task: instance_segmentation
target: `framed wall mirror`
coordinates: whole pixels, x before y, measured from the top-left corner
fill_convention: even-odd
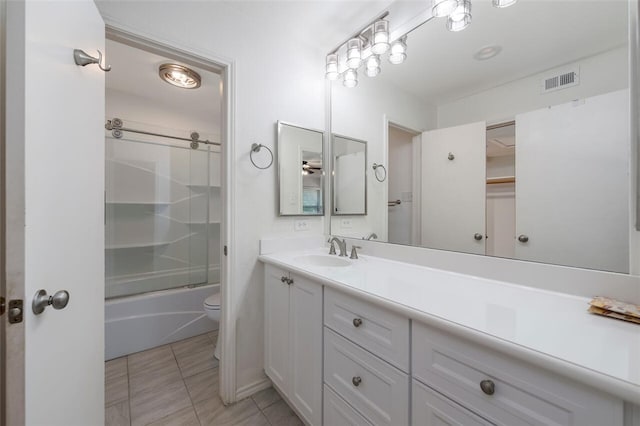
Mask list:
[[[324,178],[323,155],[324,135],[322,131],[310,129],[278,121],[277,126],[277,138],[279,201],[279,216],[320,216],[324,214]]]
[[[367,186],[366,182],[367,176],[366,170],[367,158],[367,142],[334,134],[332,134],[332,198],[333,202],[332,215],[367,215]]]
[[[460,32],[448,32],[445,19],[432,18],[406,35],[406,60],[397,66],[389,63],[383,54],[380,74],[374,78],[360,77],[356,88],[345,88],[340,80],[333,82],[331,99],[332,131],[367,140],[370,160],[385,165],[389,175],[384,183],[375,182],[370,173],[367,217],[352,219],[347,228],[332,219],[331,234],[359,238],[375,232],[379,241],[616,272],[629,273],[633,241],[638,238],[630,212],[635,191],[635,149],[631,136],[629,37],[629,2],[625,0],[596,0],[587,2],[530,0],[518,2],[505,9],[493,8],[490,1],[474,1],[472,25]]]

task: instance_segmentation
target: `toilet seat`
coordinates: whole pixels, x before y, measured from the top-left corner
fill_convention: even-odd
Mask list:
[[[205,308],[215,310],[219,310],[220,308],[220,294],[219,292],[210,296],[205,299],[204,304]]]

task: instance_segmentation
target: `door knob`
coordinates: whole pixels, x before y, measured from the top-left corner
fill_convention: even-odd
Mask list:
[[[47,306],[51,306],[57,310],[64,309],[67,305],[69,301],[69,293],[65,290],[61,290],[57,292],[52,296],[48,296],[46,290],[40,289],[34,296],[32,304],[32,309],[34,314],[38,315],[42,313]]]
[[[522,243],[524,243],[528,242],[529,238],[527,235],[522,234],[518,236],[518,241]]]
[[[474,239],[478,241],[482,240],[483,239],[483,235],[479,233],[475,233],[474,235]]]
[[[481,390],[487,395],[493,395],[495,392],[495,385],[493,381],[491,380],[482,380],[480,383]]]

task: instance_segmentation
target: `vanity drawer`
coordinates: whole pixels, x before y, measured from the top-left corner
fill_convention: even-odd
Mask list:
[[[468,410],[422,384],[414,379],[412,382],[412,426],[434,426],[438,425],[465,426],[492,426],[492,424],[477,416]]]
[[[325,327],[324,358],[324,380],[326,384],[358,411],[371,423],[377,425],[388,425],[399,426],[408,424],[409,412],[409,379],[408,375],[376,357],[353,343]]]
[[[325,324],[330,328],[404,371],[409,372],[409,320],[405,317],[329,288],[325,288],[325,297],[324,312]]]
[[[330,426],[371,426],[373,425],[369,422],[352,407],[326,385],[324,385],[324,401],[323,420],[325,425]]]
[[[442,331],[414,322],[413,327],[413,344],[412,369],[414,377],[493,423],[512,426],[523,425],[623,425],[623,402],[603,393],[487,348],[450,335]],[[484,380],[484,391],[480,386]]]

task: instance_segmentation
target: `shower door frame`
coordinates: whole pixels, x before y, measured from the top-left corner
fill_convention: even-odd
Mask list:
[[[234,281],[235,238],[234,225],[235,196],[232,184],[235,180],[235,169],[233,161],[235,157],[235,65],[233,60],[172,42],[166,40],[158,41],[152,35],[139,32],[133,32],[105,16],[106,38],[167,57],[172,57],[218,73],[221,78],[223,88],[221,114],[221,194],[222,210],[220,239],[222,254],[220,264],[221,319],[219,324],[220,366],[219,370],[220,396],[226,405],[237,401],[236,384],[236,329],[235,322],[236,314],[233,299],[232,287],[227,284]]]

